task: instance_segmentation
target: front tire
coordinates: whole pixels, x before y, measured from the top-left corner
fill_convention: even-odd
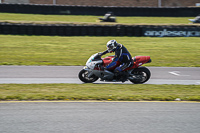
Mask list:
[[[134,69],[131,74],[133,74],[133,77],[130,79],[129,79],[132,83],[136,84],[140,84],[144,83],[148,81],[151,75],[151,74],[148,68],[144,67],[141,67]]]
[[[85,83],[92,83],[98,80],[100,78],[94,75],[92,75],[89,79],[88,75],[88,71],[83,69],[79,72],[79,76],[78,74],[80,80]]]

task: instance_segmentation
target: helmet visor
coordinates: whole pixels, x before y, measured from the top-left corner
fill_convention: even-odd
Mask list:
[[[108,52],[111,52],[113,50],[113,46],[112,45],[108,45],[107,48]]]

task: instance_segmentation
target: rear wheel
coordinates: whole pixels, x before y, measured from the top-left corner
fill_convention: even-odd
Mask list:
[[[134,69],[131,74],[133,75],[131,79],[129,79],[132,83],[136,84],[140,84],[144,83],[148,81],[151,75],[151,74],[148,68],[144,67],[140,67],[135,69]]]
[[[88,75],[88,71],[83,69],[79,72],[79,76],[78,74],[80,80],[83,82],[88,83],[92,83],[98,80],[99,78],[97,76],[93,75],[89,78]]]

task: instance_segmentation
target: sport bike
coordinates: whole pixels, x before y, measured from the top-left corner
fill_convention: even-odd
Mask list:
[[[114,58],[114,56],[108,56],[104,58],[101,58],[101,54],[99,53],[95,53],[97,54],[94,54],[87,60],[86,65],[79,73],[78,75],[80,80],[83,82],[88,83],[92,83],[96,81],[100,78],[101,81],[112,82],[122,82],[122,79],[117,76],[116,75],[114,72],[115,67],[111,70],[102,69],[105,67],[110,63],[111,63]],[[127,68],[124,70],[125,74],[127,74],[125,81],[129,81],[128,80],[135,84],[140,84],[144,83],[148,81],[151,75],[149,69],[143,66],[142,65],[146,63],[150,63],[151,61],[150,56],[136,56],[132,58],[133,60],[133,64],[132,66]],[[120,65],[120,62],[117,62],[118,66]]]

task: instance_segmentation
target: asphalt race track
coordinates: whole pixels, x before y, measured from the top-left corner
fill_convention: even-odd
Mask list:
[[[77,76],[79,72],[83,67],[84,66],[0,66],[0,83],[20,83],[24,84],[39,83],[75,83],[80,84],[82,83],[78,78]],[[197,85],[200,84],[200,68],[194,67],[188,68],[190,67],[148,67],[150,70],[152,75],[150,79],[146,84],[187,84],[185,85],[193,84]],[[104,82],[98,81],[94,83],[106,83],[108,82]],[[125,82],[129,84],[132,82]]]
[[[81,84],[82,82],[78,79],[78,75],[79,71],[84,67],[82,66],[0,66],[0,84],[9,83],[29,84],[34,83],[74,83]],[[150,69],[151,73],[151,77],[149,81],[145,84],[180,84],[189,85],[193,84],[196,85],[200,85],[200,67],[147,67]],[[94,83],[109,83],[107,82],[102,82],[98,80]],[[125,82],[125,84],[131,84],[131,82]],[[120,83],[122,82],[118,82],[116,83]]]
[[[0,132],[3,133],[199,133],[200,129],[199,123],[200,119],[200,103],[169,102],[54,102],[50,102],[0,102],[0,116],[1,120],[0,123]]]

